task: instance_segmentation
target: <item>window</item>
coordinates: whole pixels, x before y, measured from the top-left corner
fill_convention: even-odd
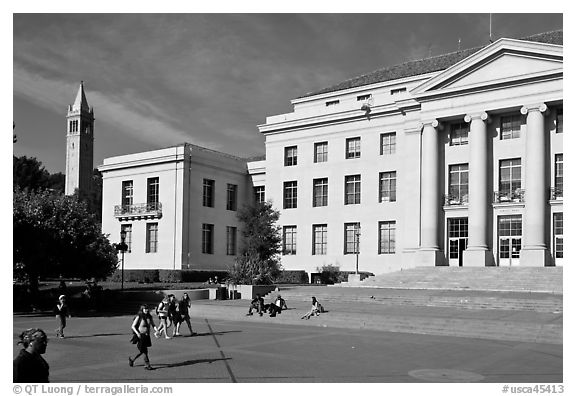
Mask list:
[[[406,92],[406,88],[404,87],[400,88],[394,89],[391,90],[391,95],[396,95],[401,93]]]
[[[296,242],[297,230],[296,226],[283,226],[283,255],[296,255]]]
[[[381,172],[379,175],[379,202],[396,202],[396,171],[391,172]]]
[[[147,181],[147,202],[148,206],[157,206],[157,205],[159,201],[159,177],[155,177],[153,178],[148,178]],[[151,208],[154,209],[156,208]]]
[[[79,123],[79,121],[77,120],[73,120],[72,122],[71,120],[69,124],[70,132],[78,132],[79,128],[78,129]]]
[[[520,137],[521,125],[521,117],[516,115],[511,116],[503,116],[501,119],[501,140],[515,139]]]
[[[449,202],[458,203],[468,202],[467,200],[469,191],[468,168],[468,164],[459,164],[455,165],[449,165]]]
[[[346,159],[349,159],[360,158],[360,145],[361,141],[359,136],[354,138],[350,138],[346,139]]]
[[[313,224],[313,228],[312,255],[327,255],[327,224]]]
[[[556,133],[563,133],[563,110],[564,109],[560,108],[558,110],[557,108],[556,121]]]
[[[121,232],[124,232],[126,236],[125,238],[125,242],[127,246],[126,254],[131,252],[132,238],[132,224],[124,224],[122,225],[121,226]]]
[[[554,239],[554,258],[563,258],[563,213],[554,213],[553,217]]]
[[[340,103],[339,100],[335,100],[331,101],[327,101],[326,104],[327,107],[332,106],[338,105]]]
[[[451,124],[450,129],[450,146],[467,145],[469,141],[469,129],[470,125],[464,121],[460,123]]]
[[[396,151],[396,135],[395,131],[390,133],[384,133],[380,135],[380,155],[385,155],[394,154]]]
[[[264,203],[265,201],[265,186],[257,186],[255,187],[254,188],[254,194],[256,203]]]
[[[352,204],[360,204],[361,192],[361,175],[351,175],[349,176],[345,176],[345,205]]]
[[[297,181],[291,181],[287,182],[284,182],[284,209],[290,209],[297,208]]]
[[[236,255],[237,247],[237,228],[235,227],[227,226],[226,229],[226,236],[227,244],[226,242],[227,250],[227,255]]]
[[[499,188],[500,200],[507,199],[509,200],[518,196],[521,188],[521,159],[508,159],[500,161],[500,173]]]
[[[357,223],[345,223],[344,228],[345,233],[344,238],[344,254],[354,254],[359,253],[360,233],[360,223],[356,222]]]
[[[238,186],[234,184],[227,184],[227,210],[237,211],[237,198]]]
[[[328,150],[328,142],[320,142],[314,144],[314,162],[317,163],[323,162],[327,162]]]
[[[328,178],[323,178],[319,179],[313,179],[313,207],[327,206],[328,202]]]
[[[146,223],[146,253],[153,253],[157,252],[158,248],[158,223]]]
[[[208,179],[204,179],[203,184],[203,206],[208,207],[214,207],[214,197],[215,181],[213,180]]]
[[[132,179],[127,181],[123,181],[122,184],[122,206],[124,210],[127,210],[133,203],[133,183]]]
[[[372,98],[372,95],[370,94],[363,94],[365,95],[361,95],[357,96],[357,101],[363,101],[368,100]]]
[[[555,192],[556,197],[563,197],[563,154],[555,154],[555,178],[554,182]]]
[[[214,229],[214,225],[212,224],[203,224],[202,227],[202,253],[207,254],[213,254]]]
[[[285,148],[284,159],[284,165],[287,166],[293,166],[297,165],[297,146],[290,146],[292,147],[287,147]]]
[[[378,254],[395,254],[395,241],[396,221],[382,221],[377,224],[379,224],[379,235],[378,250]]]

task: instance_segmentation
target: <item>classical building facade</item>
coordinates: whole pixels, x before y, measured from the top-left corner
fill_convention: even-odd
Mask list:
[[[249,179],[245,160],[190,144],[182,144],[175,147],[109,158],[98,168],[103,174],[102,231],[109,235],[112,242],[120,242],[120,231],[126,232],[127,251],[125,255],[125,269],[156,269],[225,270],[234,259],[241,244],[237,210],[253,198],[252,189],[248,189]]]
[[[563,265],[563,59],[562,30],[519,39],[503,38],[489,45],[385,68],[292,100],[293,112],[267,117],[265,124],[257,126],[266,139],[266,157],[248,161],[187,144],[172,148],[106,159],[100,169],[103,174],[103,229],[116,242],[121,229],[129,231],[131,251],[126,257],[126,268],[222,269],[233,259],[240,239],[235,210],[228,209],[231,191],[235,189],[237,205],[267,199],[279,210],[283,240],[282,267],[314,273],[323,266],[334,265],[345,271],[367,271],[378,274],[416,266],[540,266]]]
[[[83,81],[81,82],[74,103],[68,106],[67,119],[66,165],[65,182],[65,195],[73,195],[77,189],[81,196],[89,193],[92,188],[93,162],[94,130],[94,111],[92,107],[89,107],[85,94]]]
[[[542,34],[519,40],[503,38],[487,46],[411,62],[377,71],[292,100],[294,112],[269,117],[259,128],[266,137],[266,194],[280,210],[284,241],[282,261],[284,268],[314,271],[325,265],[336,265],[342,270],[359,270],[381,273],[418,265],[488,266],[499,265],[545,266],[563,264],[563,147],[562,143],[563,93],[563,58],[562,31]]]

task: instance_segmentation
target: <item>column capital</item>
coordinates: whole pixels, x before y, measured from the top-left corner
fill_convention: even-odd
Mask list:
[[[491,123],[491,119],[489,116],[487,112],[480,112],[478,113],[474,113],[466,114],[464,118],[465,122],[469,123],[474,119],[479,119],[487,123]]]
[[[434,128],[440,130],[444,129],[443,128],[443,124],[441,123],[436,119],[432,119],[432,120],[421,121],[420,125],[420,129],[423,129],[426,125],[430,125]]]
[[[536,104],[526,105],[521,108],[521,114],[525,115],[529,112],[536,111],[538,111],[542,113],[546,112],[548,108],[546,104],[544,103],[538,103]]]

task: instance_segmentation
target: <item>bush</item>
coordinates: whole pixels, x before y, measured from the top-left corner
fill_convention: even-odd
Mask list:
[[[340,282],[340,270],[338,266],[330,265],[325,265],[320,268],[317,267],[317,270],[320,274],[320,279],[323,284],[332,284]]]
[[[307,272],[303,270],[283,270],[280,274],[275,280],[275,283],[288,284],[305,284],[309,283],[309,278]]]
[[[124,282],[152,283],[159,282],[159,270],[124,270]],[[108,280],[115,282],[121,282],[121,270],[116,270]]]
[[[181,270],[166,270],[160,269],[162,270],[158,270],[159,280],[159,282],[166,283],[181,283],[183,278]]]

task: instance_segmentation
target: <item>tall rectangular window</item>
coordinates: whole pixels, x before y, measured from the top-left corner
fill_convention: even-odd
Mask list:
[[[354,254],[359,253],[360,233],[360,225],[359,221],[354,223],[345,223],[344,228],[344,254]]]
[[[554,213],[553,217],[554,243],[554,258],[563,258],[563,212],[559,213]]]
[[[320,142],[314,144],[314,162],[316,163],[327,162],[328,158],[328,142]]]
[[[379,235],[378,250],[378,254],[395,254],[396,225],[396,221],[382,221],[378,223],[379,225]]]
[[[234,184],[227,184],[227,210],[236,211],[237,209],[237,204],[238,186]]]
[[[203,182],[203,206],[206,207],[214,207],[214,199],[215,181],[210,179],[204,179]]]
[[[237,228],[235,227],[227,226],[226,229],[226,237],[227,255],[236,255],[237,249]]]
[[[380,155],[387,155],[394,154],[396,151],[396,132],[393,132],[389,133],[384,133],[380,135]]]
[[[391,172],[380,172],[379,177],[379,202],[396,202],[396,171]]]
[[[125,242],[127,246],[126,254],[131,252],[132,240],[132,224],[122,224],[121,227],[121,232],[124,232],[126,236],[125,238]]]
[[[451,124],[450,129],[450,146],[467,145],[469,140],[469,130],[470,126],[469,123],[463,122]]]
[[[159,201],[159,177],[155,177],[151,178],[147,178],[147,204],[150,205],[157,205]]]
[[[500,136],[501,140],[515,139],[520,137],[521,125],[521,117],[518,115],[513,115],[511,116],[503,116],[501,119],[501,132]]]
[[[521,186],[521,159],[508,159],[500,161],[500,171],[499,190],[501,199],[504,197],[513,198],[520,194]]]
[[[255,202],[258,203],[264,203],[265,201],[265,186],[255,186],[254,189]]]
[[[345,176],[345,205],[352,204],[360,204],[361,194],[361,175],[351,175],[349,176]]]
[[[293,166],[297,165],[297,146],[292,146],[288,147],[285,147],[284,161],[284,165],[287,166]]]
[[[133,204],[133,182],[132,180],[128,180],[126,181],[122,181],[122,206],[124,210],[126,209]]]
[[[452,201],[461,203],[463,202],[467,202],[469,185],[468,174],[468,164],[459,164],[455,165],[449,165],[449,200]]]
[[[290,181],[288,182],[284,182],[284,193],[283,197],[284,201],[284,209],[290,209],[297,208],[297,181]]]
[[[350,138],[346,139],[346,159],[349,159],[360,158],[361,152],[361,141],[360,137],[356,137],[354,138]]]
[[[327,224],[314,224],[313,227],[312,255],[327,255]]]
[[[297,230],[296,226],[283,226],[283,255],[296,255],[296,246]]]
[[[207,254],[213,254],[214,240],[214,224],[208,224],[204,223],[202,226],[202,253]]]
[[[328,178],[322,178],[318,179],[313,179],[313,207],[327,206],[328,202]]]
[[[146,226],[146,250],[145,248],[146,253],[153,253],[157,252],[158,248],[158,223],[147,223]]]
[[[558,110],[557,108],[556,119],[556,133],[563,133],[563,110],[564,109],[560,108]]]
[[[556,197],[562,197],[563,195],[563,154],[556,154],[555,157],[555,177],[554,184]]]

